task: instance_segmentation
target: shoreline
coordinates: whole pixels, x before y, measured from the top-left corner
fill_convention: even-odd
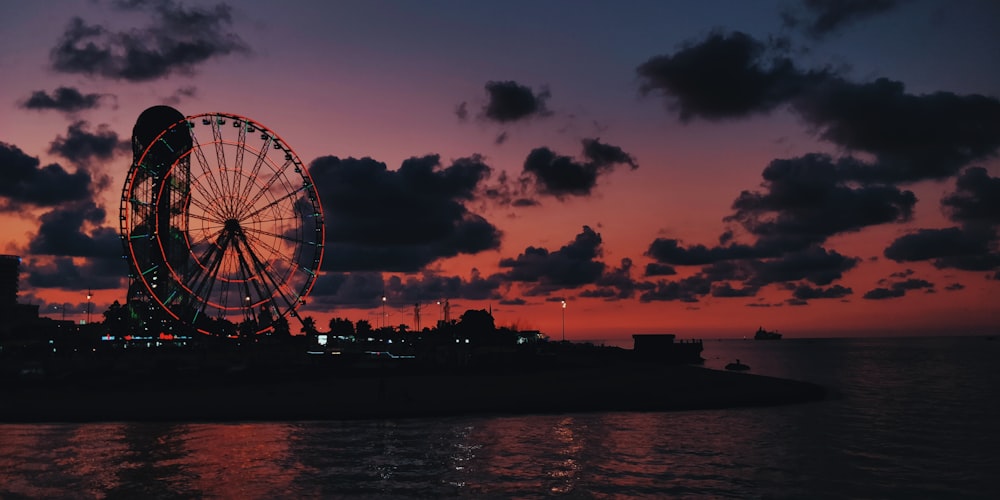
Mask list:
[[[828,390],[816,384],[743,373],[730,373],[691,365],[616,364],[509,373],[369,373],[335,377],[297,374],[295,379],[271,380],[258,376],[188,376],[157,384],[157,378],[118,380],[74,380],[7,385],[0,388],[0,422],[13,423],[134,421],[139,422],[170,421],[201,422],[338,420],[488,415],[549,414],[614,411],[674,411],[781,405],[824,400]]]

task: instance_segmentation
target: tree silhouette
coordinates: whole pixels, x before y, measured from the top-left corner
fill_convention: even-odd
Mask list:
[[[330,320],[329,325],[330,334],[335,336],[348,337],[355,335],[355,326],[353,322],[347,319],[337,317]]]
[[[370,322],[366,320],[362,319],[357,321],[355,328],[357,335],[362,336],[368,335],[372,333],[372,328]]]
[[[305,316],[307,317],[302,318],[302,325],[301,332],[307,335],[313,335],[318,333],[316,327],[316,323],[314,318],[310,316]]]

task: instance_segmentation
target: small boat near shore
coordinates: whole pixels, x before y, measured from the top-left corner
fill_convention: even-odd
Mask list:
[[[775,331],[769,331],[762,328],[764,327],[759,327],[754,336],[754,340],[780,340],[783,336]]]
[[[737,361],[727,364],[725,367],[726,370],[733,371],[745,371],[750,369],[750,367],[742,362],[738,359],[735,360]]]

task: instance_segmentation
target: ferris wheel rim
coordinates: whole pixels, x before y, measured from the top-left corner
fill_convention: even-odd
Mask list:
[[[203,296],[186,282],[184,276],[171,265],[164,247],[164,236],[153,231],[151,236],[156,239],[156,246],[174,282],[186,291],[189,297],[200,302],[199,313],[210,306],[219,311],[235,311],[251,309],[269,303],[275,305],[276,319],[290,315],[297,318],[296,311],[314,287],[323,258],[325,233],[323,211],[313,179],[299,157],[277,133],[256,121],[241,115],[219,112],[209,112],[185,117],[162,130],[147,146],[138,160],[131,166],[123,189],[121,215],[121,233],[134,269],[142,271],[144,262],[140,262],[131,233],[135,228],[130,226],[136,213],[132,203],[138,201],[134,194],[139,176],[138,170],[144,163],[155,144],[177,127],[186,126],[193,130],[197,119],[209,120],[221,127],[223,120],[233,120],[236,127],[244,126],[248,131],[261,133],[265,148],[270,146],[284,153],[286,161],[279,169],[272,163],[268,165],[273,171],[268,186],[285,173],[286,167],[292,166],[303,183],[302,187],[288,193],[280,201],[289,203],[289,210],[298,211],[297,203],[306,203],[312,211],[313,226],[304,223],[309,218],[296,212],[296,216],[282,220],[296,221],[300,236],[304,236],[308,230],[313,230],[313,241],[292,238],[287,236],[262,230],[260,234],[291,240],[295,245],[292,259],[284,263],[290,270],[288,274],[279,275],[280,281],[269,275],[272,284],[254,284],[255,288],[269,290],[268,295],[258,291],[258,299],[252,302],[237,301],[235,306],[210,303],[210,292]],[[245,142],[245,136],[241,133],[239,142],[217,140],[220,129],[213,128],[213,140],[203,145],[192,136],[190,148],[174,159],[154,189],[159,197],[167,187],[170,176],[184,158],[188,159],[203,148],[221,144],[234,148],[240,154],[249,149],[256,157],[255,171],[245,186],[247,195],[251,192],[251,184],[261,163],[268,160],[266,151],[256,150]],[[144,272],[137,272],[139,279],[152,298],[174,319],[184,321],[168,304],[173,298],[164,300],[153,290],[156,286],[147,280]],[[197,265],[204,267],[192,244],[190,227],[184,227],[184,247]],[[241,242],[253,258],[258,271],[264,271],[249,239],[244,235]],[[301,285],[294,288],[288,286],[296,266],[305,271]],[[259,253],[267,254],[265,261],[270,264],[280,252],[273,247]],[[311,257],[312,269],[299,265],[295,259]],[[224,172],[231,166],[221,161],[214,167]],[[190,217],[190,208],[185,199],[184,217]],[[278,307],[276,297],[280,294],[284,301],[283,307]],[[193,324],[197,319],[197,313],[190,324],[203,333],[209,333]],[[254,203],[263,195],[266,190],[262,190],[254,197]],[[190,189],[185,196],[194,199],[194,190]],[[284,295],[283,287],[291,293],[292,299]],[[257,276],[250,275],[244,280],[244,284]],[[303,197],[297,198],[291,195],[303,192]],[[309,246],[315,247],[310,254],[305,249]],[[265,327],[256,333],[267,331],[271,327]],[[285,178],[286,189],[291,187]],[[276,200],[266,206],[277,205]],[[252,202],[243,208],[253,207]],[[210,167],[204,174],[209,175]]]

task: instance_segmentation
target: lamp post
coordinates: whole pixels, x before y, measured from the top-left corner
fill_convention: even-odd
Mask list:
[[[386,325],[386,306],[387,298],[383,293],[382,300],[382,310],[383,308],[382,315],[382,327],[383,329]]]
[[[92,293],[92,289],[88,288],[87,301],[88,301],[87,306],[87,318],[86,323],[89,324],[91,323],[91,305]]]
[[[562,341],[565,342],[565,316],[567,304],[568,303],[564,300],[561,301],[562,311]]]

